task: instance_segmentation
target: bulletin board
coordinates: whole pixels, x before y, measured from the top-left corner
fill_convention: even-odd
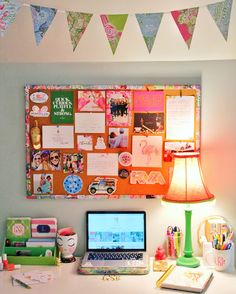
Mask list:
[[[155,198],[164,195],[167,191],[173,168],[173,152],[200,151],[200,85],[149,85],[135,86],[119,85],[111,86],[91,85],[87,86],[81,85],[58,86],[54,85],[28,85],[25,87],[26,171],[27,199],[86,199]]]

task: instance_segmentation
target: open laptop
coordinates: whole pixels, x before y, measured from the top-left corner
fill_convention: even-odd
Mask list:
[[[81,263],[81,267],[129,267],[148,268],[148,257],[146,252],[146,215],[144,211],[88,211],[86,214],[86,222],[87,226],[86,230],[87,244],[87,251]]]

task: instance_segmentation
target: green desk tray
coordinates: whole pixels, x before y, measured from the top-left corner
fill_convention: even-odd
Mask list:
[[[16,247],[8,246],[10,247],[5,246],[5,241],[4,243],[2,253],[6,253],[7,254],[8,262],[9,263],[25,265],[57,265],[58,263],[58,252],[56,247]],[[45,256],[45,253],[47,249],[51,250],[53,254],[52,256]]]

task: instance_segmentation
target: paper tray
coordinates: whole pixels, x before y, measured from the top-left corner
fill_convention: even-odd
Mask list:
[[[2,253],[6,253],[7,255],[8,263],[18,264],[25,265],[57,265],[58,261],[57,256],[58,256],[58,252],[56,247],[6,247],[4,242]],[[47,249],[51,250],[54,254],[51,256],[44,256]],[[20,255],[22,251],[22,254],[29,254],[29,256],[18,255],[19,253]]]

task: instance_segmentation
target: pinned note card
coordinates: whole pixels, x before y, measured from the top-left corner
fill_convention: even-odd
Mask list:
[[[74,148],[74,127],[72,126],[42,126],[42,137],[43,143],[42,141],[43,148],[65,148],[63,149],[70,148]]]
[[[166,140],[194,140],[195,113],[195,96],[167,96],[166,99]]]
[[[105,133],[105,114],[103,113],[75,113],[75,132],[78,133],[86,133],[84,134],[91,133]]]
[[[116,153],[88,153],[87,156],[87,175],[106,176],[118,176],[118,154]]]

